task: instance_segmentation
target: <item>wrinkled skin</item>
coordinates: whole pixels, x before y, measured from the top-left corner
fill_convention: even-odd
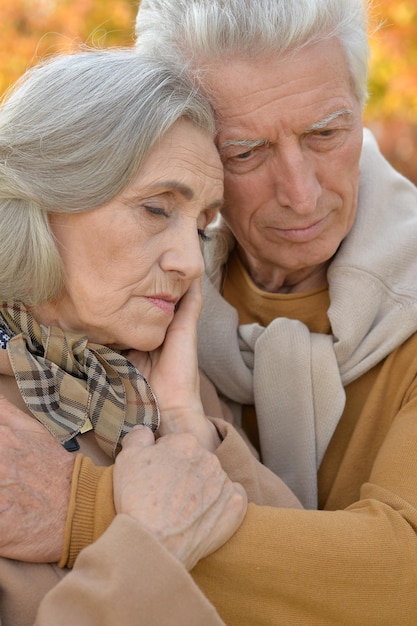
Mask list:
[[[154,444],[152,432],[145,427],[137,427],[124,438],[122,451],[116,459],[114,471],[114,492],[116,511],[128,514],[139,522],[146,529],[190,571],[200,559],[214,551],[226,542],[242,523],[246,511],[247,499],[243,488],[230,480],[222,469],[217,458],[199,445],[194,436],[187,434],[168,435],[159,439]]]
[[[57,562],[62,554],[66,516],[68,508],[71,486],[71,480],[75,457],[64,449],[41,424],[18,409],[4,398],[0,396],[0,554],[5,557],[34,562]]]

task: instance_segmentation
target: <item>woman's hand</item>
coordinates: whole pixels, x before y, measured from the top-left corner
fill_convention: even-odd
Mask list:
[[[163,346],[150,353],[144,353],[133,350],[127,351],[126,356],[145,377],[156,395],[161,413],[160,435],[178,432],[192,432],[199,442],[210,451],[214,451],[221,441],[214,426],[205,416],[200,396],[197,349],[197,325],[202,306],[201,280],[195,280],[181,301],[174,318],[168,329]]]
[[[223,545],[239,527],[246,513],[247,503],[246,493],[241,485],[231,482],[221,467],[217,458],[201,446],[191,434],[176,434],[157,439],[156,444],[150,430],[143,426],[135,428],[123,438],[121,453],[116,458],[113,477],[115,506],[118,513],[124,513],[134,518],[168,550],[190,570],[198,561]]]

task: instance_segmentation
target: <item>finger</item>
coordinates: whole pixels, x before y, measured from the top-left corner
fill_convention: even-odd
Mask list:
[[[201,284],[201,279],[199,278],[192,281],[188,290],[180,302],[176,315],[174,319],[182,319],[182,317],[192,318],[196,322],[200,315],[203,303]]]
[[[133,428],[122,440],[122,449],[131,449],[140,450],[155,444],[155,438],[150,428],[146,426],[142,425],[138,425]]]
[[[195,298],[198,302],[203,299],[202,298],[202,288],[201,277],[199,278],[193,279],[191,283],[187,293],[188,293]]]
[[[192,306],[197,318],[198,318],[201,312],[203,301],[202,289],[201,278],[195,278],[192,282],[187,293]]]

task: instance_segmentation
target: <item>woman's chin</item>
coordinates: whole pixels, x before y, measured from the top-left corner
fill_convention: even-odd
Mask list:
[[[126,343],[116,343],[109,345],[110,348],[124,354],[132,350],[140,352],[151,352],[161,347],[165,339],[166,334],[166,330],[164,333],[156,334],[156,333],[151,337],[142,337],[135,339],[137,340],[132,341],[132,345],[126,345]]]

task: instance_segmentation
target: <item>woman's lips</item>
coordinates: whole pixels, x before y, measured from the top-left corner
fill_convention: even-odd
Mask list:
[[[149,301],[156,306],[165,313],[170,316],[174,315],[176,304],[177,301],[157,296],[149,297],[148,298]]]

